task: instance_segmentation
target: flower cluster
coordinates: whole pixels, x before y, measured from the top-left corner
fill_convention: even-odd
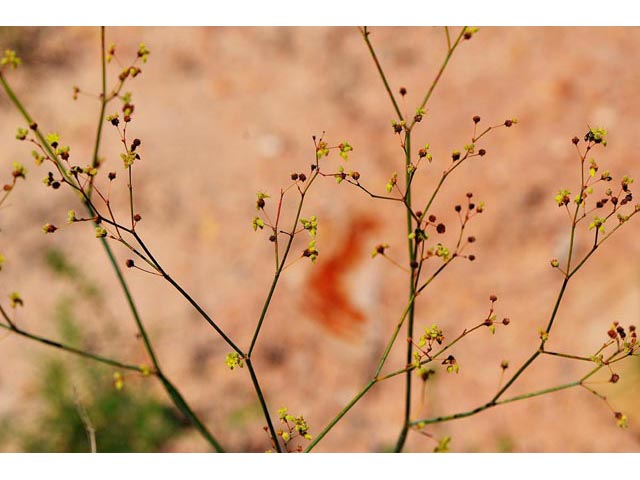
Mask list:
[[[312,438],[309,432],[310,428],[303,416],[297,416],[289,414],[287,407],[283,407],[278,410],[278,416],[284,428],[278,429],[276,433],[284,442],[287,451],[291,452],[290,446],[293,440],[297,438],[301,438],[311,442]],[[295,450],[299,452],[302,452],[302,446],[298,445]]]
[[[6,49],[0,61],[0,66],[5,67],[3,66],[8,65],[14,69],[21,65],[22,61],[20,57],[19,58],[14,50]]]
[[[243,362],[243,358],[236,352],[232,352],[226,355],[225,363],[230,370],[234,370],[236,368],[243,368],[244,364]]]

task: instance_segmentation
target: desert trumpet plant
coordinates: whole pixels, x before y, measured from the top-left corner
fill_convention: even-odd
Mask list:
[[[314,449],[371,390],[395,377],[403,379],[397,395],[400,413],[393,450],[403,452],[409,434],[424,435],[428,451],[447,452],[453,439],[435,437],[428,426],[471,416],[502,405],[572,388],[581,388],[603,399],[618,427],[626,428],[630,419],[608,402],[591,380],[601,371],[607,371],[610,384],[619,382],[618,363],[640,355],[635,326],[617,322],[604,324],[601,349],[577,353],[552,350],[559,309],[573,278],[612,235],[617,234],[640,210],[632,191],[633,177],[612,172],[606,166],[607,129],[595,126],[566,142],[567,149],[575,149],[575,186],[561,185],[548,201],[566,213],[568,242],[565,257],[549,259],[549,267],[558,273],[558,292],[527,359],[520,366],[504,361],[495,367],[501,378],[497,392],[468,410],[425,417],[417,411],[414,390],[432,385],[435,375],[456,379],[475,367],[462,361],[465,344],[482,335],[509,335],[510,316],[501,310],[498,296],[487,291],[486,313],[454,330],[419,312],[417,300],[455,263],[474,269],[479,238],[472,230],[489,205],[473,191],[457,190],[456,201],[442,206],[442,187],[455,188],[456,173],[470,163],[491,161],[491,142],[498,142],[513,129],[522,127],[515,117],[486,120],[477,115],[468,119],[468,135],[443,157],[435,153],[438,139],[418,144],[416,137],[425,123],[438,121],[430,117],[429,106],[456,52],[470,41],[476,41],[477,27],[443,28],[444,55],[434,78],[427,82],[418,104],[409,108],[402,102],[408,88],[393,89],[374,45],[375,35],[365,26],[357,31],[388,99],[390,120],[385,125],[389,142],[395,142],[399,155],[384,182],[375,182],[358,155],[358,146],[342,131],[312,136],[307,162],[297,163],[279,187],[246,195],[251,214],[244,224],[253,241],[269,242],[274,270],[259,314],[244,325],[246,336],[233,335],[215,315],[209,312],[172,275],[154,252],[153,241],[142,237],[138,225],[154,213],[141,210],[133,174],[146,159],[145,146],[152,140],[134,135],[139,111],[133,95],[126,89],[143,74],[143,66],[157,54],[155,47],[140,43],[132,58],[126,59],[115,44],[107,43],[105,28],[100,28],[101,76],[95,137],[90,160],[76,158],[76,147],[67,144],[64,133],[40,125],[31,112],[28,98],[20,99],[12,87],[13,70],[24,67],[18,53],[6,49],[0,63],[0,82],[7,98],[23,117],[14,138],[25,145],[25,159],[8,168],[0,206],[25,179],[38,174],[45,189],[74,191],[76,199],[66,207],[66,222],[45,223],[37,233],[55,237],[63,229],[74,229],[77,235],[93,236],[101,246],[123,294],[146,355],[144,364],[80,349],[30,331],[15,317],[18,310],[28,311],[31,300],[14,291],[0,301],[0,328],[29,340],[112,367],[113,389],[126,389],[126,374],[157,380],[175,406],[216,452],[226,451],[227,425],[205,422],[168,377],[127,282],[127,275],[148,275],[162,279],[190,305],[216,338],[225,343],[225,352],[217,358],[226,375],[243,376],[250,384],[264,422],[264,432],[246,432],[249,436],[259,435],[267,452],[308,452]],[[307,206],[308,197],[325,193],[329,187],[351,189],[368,198],[374,213],[379,201],[397,206],[397,223],[402,232],[402,243],[384,238],[368,249],[372,262],[388,262],[387,267],[400,270],[405,276],[404,306],[385,335],[384,348],[371,367],[369,379],[324,425],[308,423],[303,412],[290,413],[288,407],[274,402],[259,370],[261,364],[253,352],[262,341],[275,294],[288,268],[322,268],[325,244],[323,216]],[[514,396],[512,386],[541,357],[558,357],[584,364],[584,372],[569,382],[562,382]],[[119,140],[118,164],[108,171],[101,157],[104,129],[111,129]],[[110,191],[117,182],[126,182],[127,208],[114,208]],[[416,186],[418,175],[434,179],[434,187],[427,191]],[[392,348],[403,348],[403,362],[392,363]],[[334,285],[327,289],[337,304],[343,300]],[[127,253],[126,262],[117,262],[113,248]],[[372,226],[361,220],[356,230],[373,230]],[[578,239],[591,246],[583,252],[576,247]],[[74,86],[72,98],[86,93]],[[363,239],[355,233],[348,238],[353,242]],[[0,269],[9,260],[0,254]],[[109,66],[118,69],[111,79]],[[291,378],[291,389],[299,379]]]

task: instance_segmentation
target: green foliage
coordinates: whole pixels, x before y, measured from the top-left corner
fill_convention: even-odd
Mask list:
[[[27,452],[88,452],[90,448],[87,431],[79,410],[79,402],[86,411],[95,432],[98,452],[159,452],[168,440],[178,435],[187,428],[176,411],[157,399],[150,391],[148,381],[142,376],[133,377],[122,390],[115,389],[112,379],[112,368],[73,358],[56,356],[43,358],[33,397],[42,402],[37,415],[27,421],[13,417],[0,419],[0,424],[4,424],[6,434],[0,440],[11,443],[12,447]],[[84,335],[74,315],[74,300],[63,295],[58,301],[54,311],[54,319],[59,329],[59,337],[68,344],[78,345]],[[76,270],[74,266],[68,263],[60,252],[48,253],[47,260],[62,274]]]
[[[45,263],[49,269],[61,278],[69,281],[80,295],[90,300],[96,300],[100,298],[100,286],[87,277],[82,270],[78,268],[70,261],[62,250],[54,247],[47,250],[44,257]]]
[[[88,400],[83,402],[95,431],[98,452],[158,452],[167,440],[177,435],[185,428],[175,411],[143,391],[148,389],[141,386],[128,385],[121,391],[114,389],[104,368],[89,368],[87,362],[79,362],[73,366],[74,373],[82,376],[87,385],[82,390]],[[35,397],[44,401],[44,410],[27,426],[10,423],[22,452],[88,452],[90,447],[85,426],[80,416],[73,388],[74,380],[66,363],[59,360],[47,360],[43,365]]]

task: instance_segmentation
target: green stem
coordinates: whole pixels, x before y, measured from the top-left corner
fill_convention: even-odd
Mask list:
[[[250,357],[254,349],[264,321],[283,270],[291,248],[294,238],[294,233],[299,221],[306,193],[309,189],[318,175],[317,170],[315,170],[313,175],[309,180],[305,189],[301,191],[301,197],[298,206],[293,224],[286,247],[279,265],[276,271],[268,293],[262,308],[259,319],[254,332],[247,355],[249,357]]]
[[[272,422],[268,407],[259,382],[250,358],[246,358],[246,364],[250,374],[253,385],[257,395],[266,420],[268,428],[277,452],[282,454],[282,451],[279,440]]]
[[[359,29],[368,48],[383,83],[397,115],[400,121],[404,120],[403,116],[392,91],[386,78],[386,76],[380,64],[369,38],[370,33],[366,27]]]
[[[500,398],[504,393],[520,376],[543,351],[546,342],[546,338],[543,338],[538,348],[525,362],[508,381],[496,394],[491,401],[494,402]],[[570,278],[567,274],[564,279],[553,309],[547,326],[545,330],[545,334],[547,338],[550,332],[556,317]],[[567,271],[570,271],[571,259],[574,245],[575,235],[575,221],[579,207],[578,205],[574,214],[571,231],[569,248],[567,266]]]
[[[553,352],[545,350],[541,353],[548,355],[555,356],[563,358],[592,362],[594,361],[591,358],[587,357],[568,354],[557,352]]]
[[[415,296],[411,296],[392,334],[380,359],[372,380],[361,390],[353,398],[329,423],[308,447],[306,451],[310,451],[320,439],[326,435],[335,425],[367,392],[375,384],[392,377],[413,369],[411,367],[403,369],[382,377],[379,376],[387,360],[391,350],[410,310],[415,301]],[[431,282],[444,268],[448,264],[443,264],[432,276],[425,285]],[[459,340],[459,338],[449,345],[449,347]],[[442,353],[447,347],[438,353]]]
[[[140,316],[127,283],[111,249],[105,238],[100,238],[101,242],[107,255],[120,284],[141,337],[145,346],[145,348],[151,359],[165,390],[172,400],[174,404],[194,426],[215,450],[220,453],[224,452],[223,448],[198,417],[180,393],[176,386],[170,382],[163,372],[160,366],[148,334]]]
[[[169,275],[161,269],[161,273],[166,280],[179,292],[214,329],[232,349],[242,356],[245,356],[244,352],[235,344],[213,320],[195,300]],[[160,267],[157,263],[156,266]]]
[[[524,394],[519,395],[498,401],[494,399],[487,403],[471,410],[450,415],[428,418],[412,421],[410,425],[419,427],[420,428],[428,424],[440,423],[457,419],[471,416],[493,407],[550,393],[582,385],[584,381],[599,371],[603,366],[599,365],[577,381],[566,383],[553,387]]]
[[[536,350],[527,360],[517,371],[503,387],[496,393],[491,402],[495,402],[519,377],[529,366],[541,353],[540,350]]]
[[[15,326],[10,326],[0,323],[0,327],[32,340],[94,361],[122,369],[134,371],[144,374],[148,371],[145,367],[127,364],[105,357],[88,352],[27,332]],[[160,381],[178,409],[191,421],[194,426],[213,447],[218,452],[225,452],[222,447],[197,417],[175,386],[166,378],[160,370],[155,370],[150,373],[156,376]],[[7,318],[6,313],[2,309],[2,315]]]
[[[448,344],[429,358],[425,359],[420,362],[420,367],[429,363],[435,360],[452,347],[463,338],[475,330],[484,326],[484,324],[481,324],[468,330],[466,330],[455,339]],[[412,371],[416,368],[414,364],[411,364],[406,367],[389,373],[377,378],[378,381],[382,381],[396,376],[404,373],[408,371]]]
[[[381,380],[378,377],[385,363],[396,340],[398,334],[402,327],[415,298],[411,298],[404,310],[387,344],[374,374],[374,378],[368,382],[366,386],[356,394],[348,404],[342,409],[338,413],[321,432],[309,445],[305,451],[309,452],[340,420],[375,384]]]
[[[407,325],[408,337],[412,339],[415,310],[414,306],[417,281],[414,277],[416,270],[414,266],[417,253],[413,240],[409,238],[408,246],[411,268],[409,303],[392,335],[378,366],[375,377],[379,375],[406,317],[410,316]],[[407,210],[407,236],[413,232],[413,213],[411,203],[411,190],[412,176],[408,170],[411,160],[411,127],[405,129],[405,167],[407,191],[403,200]],[[359,29],[366,44],[395,111],[401,121],[404,119],[375,52],[369,38],[369,32],[366,28]],[[396,451],[401,451],[406,440],[410,415],[411,399],[411,374],[407,371],[405,391],[405,417],[404,424],[396,444]],[[357,402],[378,380],[372,380],[346,405],[306,450],[309,451]],[[421,108],[425,106],[446,67],[453,52],[458,45],[465,31],[466,26],[456,40],[453,46],[449,46],[446,58],[424,99]],[[456,165],[444,173],[428,204],[428,209],[446,178],[459,165]],[[408,341],[407,354],[407,363],[411,364],[413,344]],[[372,196],[369,191],[363,189]],[[422,219],[416,219],[417,223]],[[428,282],[421,289],[427,286]]]
[[[145,243],[135,230],[126,229],[128,228],[121,226],[119,227],[132,235],[148,257],[151,262],[150,264],[178,291],[215,330],[229,346],[242,356],[246,354],[231,340],[217,324],[206,312],[163,268],[153,255],[152,253]],[[110,223],[108,219],[101,218]],[[137,254],[143,258],[145,257],[139,254]],[[136,253],[135,249],[131,249]]]
[[[108,365],[119,368],[138,372],[142,373],[146,371],[144,367],[124,363],[79,349],[64,344],[23,330],[16,326],[6,325],[0,322],[0,328],[4,329],[24,337],[55,348],[86,358]]]
[[[176,389],[162,373],[156,356],[135,304],[132,296],[121,270],[116,261],[112,251],[105,238],[101,238],[101,243],[107,255],[120,284],[145,346],[156,371],[164,379],[162,383],[177,408],[191,420],[196,420],[195,426],[201,433],[208,432],[204,437],[217,452],[223,451],[222,447],[206,429]],[[0,82],[5,92],[13,104],[20,112],[27,123],[32,127],[35,123],[0,71]],[[37,126],[33,131],[51,159],[57,164],[62,175],[71,185],[75,185],[74,179],[68,175],[60,160],[42,134]],[[85,199],[83,204],[92,217],[95,213],[90,203]],[[96,158],[101,137],[100,135],[96,140],[97,145],[94,149]]]
[[[454,52],[460,43],[463,37],[467,27],[463,27],[455,41],[453,45],[449,48],[444,60],[435,78],[432,82],[420,106],[421,110],[425,108],[432,94],[440,80]],[[409,128],[413,127],[415,123],[415,119],[414,119]],[[448,34],[447,30],[447,39],[449,39]]]
[[[443,173],[439,181],[422,211],[422,218],[425,218],[431,207],[438,193],[446,180],[451,173],[455,170],[462,164],[463,164],[468,157],[466,154],[465,157],[456,162],[454,165],[445,171]]]
[[[105,30],[105,26],[100,27],[101,45],[101,69],[102,91],[100,97],[100,109],[99,118],[97,126],[96,139],[94,145],[94,149],[92,159],[92,167],[97,168],[99,164],[99,150],[101,141],[103,125],[105,120],[105,114],[107,102],[106,95],[106,53]],[[88,188],[88,196],[91,197],[95,177],[91,177]]]
[[[410,264],[409,291],[409,305],[407,327],[407,338],[412,340],[414,327],[416,286],[416,266],[415,264],[417,253],[415,240],[410,237],[414,230],[413,223],[411,199],[411,174],[408,167],[411,165],[411,131],[407,130],[405,136],[405,142],[404,146],[405,154],[405,176],[407,188],[405,195],[405,203],[407,208],[406,219],[408,242],[408,248]],[[403,423],[394,451],[401,452],[405,444],[408,432],[408,425],[411,413],[412,375],[410,371],[407,371],[405,381],[405,399]],[[413,352],[413,342],[407,341],[406,365],[411,364]]]
[[[282,451],[271,418],[267,404],[250,357],[250,352],[246,354],[235,344],[194,299],[165,271],[139,236],[135,231],[131,231],[131,233],[160,273],[198,312],[216,331],[232,349],[245,359],[251,378],[252,383],[258,397],[271,435],[274,440],[275,447],[278,452]],[[286,259],[286,253],[283,259],[283,263]],[[290,247],[290,243],[287,248],[287,253]],[[298,210],[298,217],[300,212]]]
[[[272,422],[270,413],[263,394],[256,374],[251,361],[251,356],[256,344],[260,332],[284,267],[292,246],[296,228],[299,221],[306,193],[309,189],[318,175],[316,169],[304,189],[300,191],[300,199],[289,238],[283,254],[261,311],[260,316],[253,335],[248,352],[244,355],[254,388],[259,399],[275,448],[279,453],[282,451],[279,440]]]
[[[155,368],[159,371],[161,371],[158,360],[145,327],[144,326],[138,310],[130,290],[121,270],[116,260],[112,250],[106,239],[101,238],[101,242],[108,257],[110,263],[117,277],[127,301],[128,305],[133,317],[146,349]]]
[[[467,417],[471,416],[488,409],[496,406],[517,401],[542,395],[574,387],[580,385],[582,381],[576,381],[538,391],[516,396],[500,401],[492,401],[486,404],[464,412],[460,412],[455,414],[436,417],[422,419],[411,422],[411,426],[417,426],[421,427],[429,424],[440,423]]]
[[[306,453],[310,452],[324,437],[344,416],[373,386],[377,382],[374,380],[370,380],[364,388],[341,410],[331,421],[310,443],[305,450]]]
[[[546,340],[542,339],[538,348],[516,372],[510,379],[496,394],[491,401],[496,401],[520,376],[538,356],[542,353]],[[567,275],[564,279],[547,326],[545,332],[548,335],[552,327],[568,284],[569,278]],[[570,248],[570,252],[573,245],[571,243]],[[572,242],[573,240],[573,234],[572,236]]]
[[[183,413],[199,432],[218,453],[224,453],[225,450],[193,411],[179,391],[160,370],[157,375],[169,395],[178,409],[183,412]]]
[[[411,309],[415,301],[415,296],[411,296],[409,301],[398,322],[392,334],[382,355],[374,375],[374,378],[377,379],[383,367],[386,362],[392,348],[395,343],[397,336],[403,325],[405,320]]]
[[[572,271],[568,273],[567,277],[570,278],[577,272],[597,249],[599,245],[599,244],[595,246],[585,255],[585,256],[576,266]]]
[[[568,284],[569,279],[567,276],[563,281],[562,285],[555,304],[545,332],[546,332],[548,335],[552,327],[558,311],[561,302]],[[543,348],[545,341],[543,340],[540,347]]]
[[[134,204],[133,197],[132,174],[132,166],[128,166],[128,176],[129,184],[128,182],[129,198],[130,215],[132,228],[133,229],[135,225],[134,216]]]

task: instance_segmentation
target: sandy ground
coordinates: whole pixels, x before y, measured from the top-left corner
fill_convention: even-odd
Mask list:
[[[138,229],[162,264],[241,345],[248,344],[273,274],[273,253],[266,234],[251,231],[257,190],[276,196],[292,172],[307,171],[314,154],[312,135],[322,135],[332,144],[347,140],[355,147],[346,168],[360,171],[363,184],[380,193],[392,172],[402,171],[403,157],[389,123],[395,116],[365,45],[355,28],[112,28],[107,33],[123,59],[133,56],[140,41],[153,52],[141,75],[130,86],[136,108],[130,134],[142,140],[142,160],[135,167],[136,210],[144,217]],[[469,190],[488,206],[470,225],[476,262],[455,262],[418,301],[417,328],[438,324],[450,339],[486,316],[489,294],[498,295],[497,312],[513,321],[494,336],[484,329],[452,349],[462,368],[457,376],[439,372],[424,392],[416,388],[414,415],[432,416],[469,409],[487,401],[500,385],[500,361],[509,360],[511,373],[536,349],[539,327],[545,326],[562,280],[548,260],[565,255],[569,226],[566,213],[552,201],[560,187],[575,190],[580,174],[571,137],[584,135],[589,125],[609,128],[609,147],[594,154],[599,164],[617,177],[640,174],[634,150],[638,135],[640,67],[633,59],[640,53],[640,30],[628,28],[485,28],[456,52],[413,139],[416,147],[430,143],[434,161],[417,175],[415,197],[421,204],[427,199],[452,151],[469,142],[476,113],[487,126],[517,116],[517,127],[498,129],[481,142],[488,155],[463,166],[443,189],[432,210],[448,227],[442,243],[455,242],[455,206]],[[370,378],[380,354],[406,302],[406,274],[381,259],[370,260],[372,246],[387,241],[391,256],[406,263],[405,216],[398,204],[372,201],[358,190],[329,178],[314,185],[303,214],[319,216],[318,265],[300,262],[285,271],[256,350],[255,363],[272,410],[285,405],[294,413],[303,413],[316,434]],[[55,244],[103,286],[109,298],[106,310],[83,319],[95,349],[134,362],[147,361],[122,296],[90,227],[78,224],[45,237],[40,228],[46,222],[61,224],[77,202],[70,192],[47,190],[40,181],[47,171],[32,164],[28,147],[12,139],[23,122],[4,96],[0,96],[0,159],[5,177],[14,159],[26,162],[30,174],[0,213],[0,248],[8,260],[0,281],[1,297],[17,289],[27,301],[19,321],[34,332],[56,334],[48,318],[62,289],[43,265],[43,252]],[[452,450],[462,452],[514,450],[533,452],[637,451],[640,447],[640,366],[634,359],[618,369],[623,379],[613,387],[604,382],[594,386],[630,418],[630,429],[620,430],[605,403],[583,389],[568,390],[508,405],[427,430],[438,437],[450,434]],[[223,362],[229,349],[169,284],[138,271],[125,272],[166,369],[211,428],[233,450],[264,450],[268,447],[259,417],[249,415],[240,428],[230,420],[233,412],[256,411],[247,371],[229,371]],[[60,133],[80,165],[90,158],[98,107],[95,97],[70,98],[73,84],[90,93],[99,90],[99,31],[93,28],[3,29],[1,47],[17,46],[26,66],[8,76],[43,129]],[[569,285],[549,346],[555,350],[587,355],[599,348],[612,321],[634,323],[640,313],[640,228],[634,221],[609,240]],[[394,91],[403,86],[408,92],[399,106],[411,115],[437,71],[446,47],[443,30],[428,28],[374,28],[371,37]],[[375,387],[318,446],[319,451],[379,451],[390,447],[401,422],[403,383],[399,377]],[[0,413],[24,415],[37,406],[30,389],[45,348],[11,336],[0,341]],[[321,324],[318,308],[331,311],[331,305],[309,307],[323,281],[317,272],[330,259],[345,272],[341,291],[365,322],[355,325],[356,339],[337,336]],[[511,388],[514,395],[575,380],[590,366],[566,360],[543,358]],[[111,126],[104,134],[105,169],[122,171],[118,136]],[[173,451],[207,451],[207,445],[195,434],[170,441]],[[122,177],[112,191],[116,211],[126,219],[126,185]],[[414,433],[406,444],[409,451],[431,451],[435,443]],[[390,370],[404,366],[403,340],[388,361]],[[585,252],[591,238],[584,227],[578,235],[578,252]],[[117,336],[102,336],[107,318],[117,324]],[[336,308],[331,321],[343,325],[352,317]],[[286,199],[283,218],[292,221],[294,195]],[[334,152],[327,160],[327,171],[341,163]],[[121,262],[129,256],[123,248],[114,246]],[[295,256],[306,246],[302,239],[294,243]],[[354,236],[363,223],[375,227]]]

